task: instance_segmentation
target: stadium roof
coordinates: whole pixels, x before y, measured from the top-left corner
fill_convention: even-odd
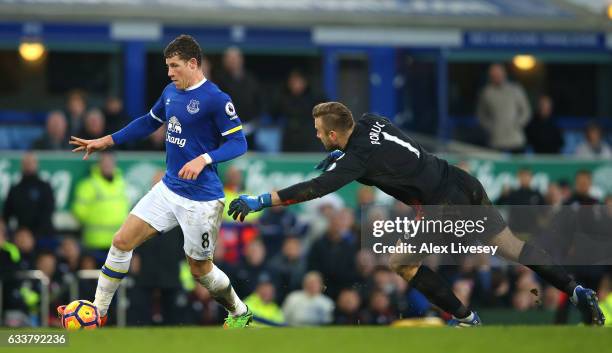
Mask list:
[[[327,0],[323,1],[317,0],[176,0],[0,0],[0,19],[46,21],[54,20],[67,21],[115,21],[138,20],[190,25],[199,24],[226,24],[280,26],[349,25],[425,27],[471,29],[499,29],[530,30],[539,29],[562,30],[612,30],[612,23],[603,13],[609,0]]]

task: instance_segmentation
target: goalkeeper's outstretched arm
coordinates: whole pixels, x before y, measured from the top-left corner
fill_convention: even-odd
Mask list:
[[[359,160],[353,160],[350,156],[346,156],[332,169],[311,180],[293,185],[279,191],[267,193],[257,196],[241,195],[230,203],[228,214],[236,219],[244,220],[247,214],[259,211],[266,207],[277,206],[284,206],[303,202],[324,196],[337,190],[362,176],[365,172],[365,168]]]

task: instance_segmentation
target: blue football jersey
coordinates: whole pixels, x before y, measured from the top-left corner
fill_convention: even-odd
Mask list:
[[[186,163],[203,154],[215,150],[221,145],[223,137],[232,134],[238,133],[242,134],[242,125],[230,97],[213,83],[205,79],[199,83],[185,90],[178,90],[172,82],[166,86],[161,96],[151,109],[150,113],[151,117],[161,122],[167,123],[166,140],[166,163],[167,169],[163,181],[169,189],[178,194],[191,200],[200,201],[209,201],[224,197],[223,186],[217,172],[217,167],[215,163],[206,166],[196,180],[186,180],[178,177],[178,173]]]

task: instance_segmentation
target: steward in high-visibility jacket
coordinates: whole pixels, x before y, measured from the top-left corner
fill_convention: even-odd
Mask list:
[[[77,184],[72,211],[81,224],[83,231],[83,243],[86,248],[94,250],[107,250],[111,245],[113,237],[126,218],[130,210],[130,206],[126,190],[126,185],[120,170],[116,168],[114,158],[111,154],[105,153],[100,155],[100,164],[92,167],[91,176]]]
[[[612,294],[608,294],[608,295],[604,300],[600,301],[599,306],[603,313],[606,318],[605,326],[610,327],[612,327]]]
[[[286,324],[283,312],[279,306],[274,302],[275,288],[268,278],[261,278],[254,292],[247,297],[244,302],[254,314],[254,321],[253,325],[258,327],[269,326],[285,326]]]

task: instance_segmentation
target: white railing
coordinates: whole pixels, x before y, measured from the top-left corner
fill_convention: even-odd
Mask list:
[[[43,327],[48,327],[49,307],[50,303],[49,296],[49,284],[50,280],[42,271],[38,270],[30,270],[28,271],[21,271],[17,272],[17,278],[25,280],[36,280],[40,281],[41,285],[40,302],[40,325]]]
[[[127,314],[128,302],[127,298],[126,287],[132,283],[132,279],[126,276],[122,281],[117,291],[117,327],[125,327],[127,320]],[[97,280],[101,270],[80,270],[76,272],[76,278],[73,277],[69,284],[69,291],[71,300],[77,300],[79,292],[79,280],[83,279],[88,280]]]
[[[17,272],[17,279],[26,280],[35,280],[40,281],[40,325],[43,327],[48,327],[49,309],[50,301],[49,286],[50,280],[41,270],[30,270],[28,271],[21,271]],[[122,327],[126,327],[128,302],[127,298],[126,287],[132,283],[132,279],[126,276],[123,280],[117,291],[117,326]],[[97,280],[99,276],[100,270],[81,270],[76,272],[76,276],[71,274],[65,277],[69,287],[70,300],[77,300],[79,295],[79,280]],[[4,316],[3,307],[4,303],[3,292],[3,284],[0,280],[0,327],[3,323]]]

